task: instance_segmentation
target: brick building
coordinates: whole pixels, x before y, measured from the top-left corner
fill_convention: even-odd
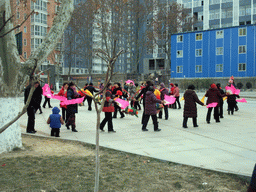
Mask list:
[[[14,27],[26,20],[19,28],[15,29],[15,33],[17,42],[18,51],[20,56],[21,62],[24,62],[36,49],[43,41],[45,37],[50,30],[53,24],[54,17],[57,13],[60,4],[59,0],[34,0],[36,1],[29,0],[25,3],[19,0],[11,0],[11,7],[13,15],[13,21]],[[55,66],[56,62],[59,57],[60,51],[54,50],[52,54],[50,54],[48,58],[43,62],[41,66],[41,70],[45,70],[50,68],[49,75],[49,79],[47,75],[41,75],[42,80],[47,83],[47,82],[51,84],[55,85]],[[27,18],[34,9],[34,13],[27,20]],[[60,62],[59,58],[58,62]]]

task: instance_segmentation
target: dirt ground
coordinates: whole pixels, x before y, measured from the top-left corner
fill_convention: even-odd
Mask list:
[[[23,149],[16,148],[12,152],[1,154],[0,159],[0,191],[8,192],[17,191],[47,192],[54,191],[87,191],[89,192],[94,190],[94,175],[95,165],[94,146],[74,141],[65,141],[53,138],[44,138],[27,135],[23,135]],[[124,192],[149,192],[198,191],[243,192],[247,190],[249,184],[235,175],[216,172],[169,162],[162,161],[142,156],[126,153],[104,148],[100,148],[100,192],[112,192],[116,191]]]

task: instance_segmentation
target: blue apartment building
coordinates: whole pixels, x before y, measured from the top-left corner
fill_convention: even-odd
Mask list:
[[[255,62],[256,46],[256,25],[247,25],[245,26],[224,28],[204,31],[198,31],[185,33],[181,33],[172,35],[171,40],[171,78],[214,78],[229,77],[232,75],[236,77],[252,77],[256,75],[256,66]]]

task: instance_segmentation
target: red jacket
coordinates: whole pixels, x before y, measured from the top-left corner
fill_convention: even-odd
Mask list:
[[[115,110],[114,105],[112,101],[113,101],[112,97],[112,93],[110,89],[109,88],[106,92],[106,100],[104,104],[104,106],[102,110],[104,112],[114,112]]]
[[[174,87],[176,88],[173,90],[173,93],[174,97],[179,97],[180,96],[179,92],[179,88],[178,87]]]
[[[63,86],[57,95],[66,97],[67,99],[67,90],[66,93],[64,93],[64,89]],[[67,106],[66,105],[62,105],[62,101],[60,104],[61,109],[62,108],[66,108],[67,110]]]

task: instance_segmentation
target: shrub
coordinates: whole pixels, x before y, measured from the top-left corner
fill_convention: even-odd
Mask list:
[[[240,89],[244,86],[243,85],[240,81],[238,84],[237,82],[237,88]]]
[[[246,83],[246,88],[249,89],[253,88],[252,87],[252,84],[249,82]]]

